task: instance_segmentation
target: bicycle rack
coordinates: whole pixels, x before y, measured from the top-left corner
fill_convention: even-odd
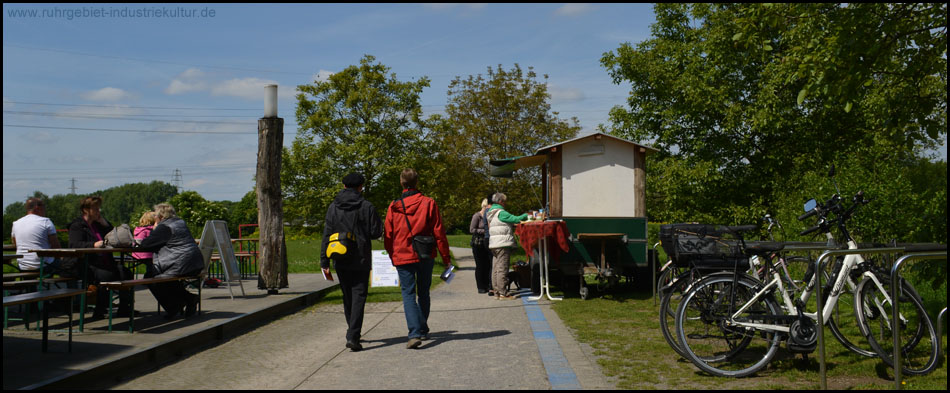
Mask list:
[[[816,278],[815,292],[818,305],[823,305],[821,275],[819,272],[823,271],[823,262],[830,256],[834,256],[854,254],[868,254],[895,253],[905,251],[904,247],[894,247],[890,248],[857,249],[835,250],[830,250],[822,253],[816,261],[815,279]],[[824,327],[823,308],[819,307],[817,312],[819,358],[820,367],[819,371],[820,375],[820,386],[822,390],[827,390],[824,336]]]
[[[898,279],[898,273],[905,261],[912,260],[928,260],[947,259],[947,252],[935,252],[933,253],[922,253],[905,255],[899,258],[892,268],[891,273],[891,289],[892,321],[897,321],[899,316],[898,303],[892,299],[898,299],[900,291]],[[900,347],[900,323],[894,323],[893,335],[894,353],[894,381],[896,390],[901,390],[902,386],[902,373],[900,369],[901,360]],[[939,342],[942,335],[942,329],[941,320],[947,309],[945,307],[938,316],[937,334],[938,340],[937,361],[940,361],[942,343]]]
[[[658,305],[657,304],[657,276],[658,259],[658,255],[656,249],[660,242],[656,242],[653,247],[653,267],[652,271],[653,277],[652,281],[653,283],[653,294],[654,306]]]

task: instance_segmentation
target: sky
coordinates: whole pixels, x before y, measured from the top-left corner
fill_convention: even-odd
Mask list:
[[[284,145],[289,147],[296,135],[295,86],[312,83],[356,63],[368,53],[403,81],[428,76],[432,82],[420,97],[426,115],[443,112],[450,80],[486,73],[489,67],[533,69],[539,76],[547,73],[551,107],[562,118],[577,117],[584,135],[595,131],[598,124],[606,124],[610,107],[623,104],[630,85],[615,85],[600,63],[601,56],[627,42],[635,43],[649,38],[649,28],[654,18],[651,4],[315,4],[311,5],[145,4],[3,4],[3,207],[40,191],[46,194],[89,193],[132,182],[175,181],[178,170],[183,190],[195,190],[208,200],[238,200],[253,189],[257,149],[257,119],[263,117],[265,84],[278,84],[278,116],[285,118]]]
[[[614,51],[625,41],[634,44],[650,38],[650,25],[655,21],[652,4],[109,4],[3,4],[3,206],[24,200],[38,190],[50,196],[74,192],[85,194],[132,182],[166,181],[197,192],[210,201],[238,200],[253,189],[257,150],[257,119],[264,116],[264,85],[279,84],[278,115],[285,119],[284,145],[289,147],[296,135],[295,90],[298,85],[313,83],[373,55],[403,82],[426,76],[432,81],[420,97],[426,116],[444,111],[450,80],[487,73],[488,67],[510,69],[516,64],[547,76],[551,107],[562,119],[576,117],[582,127],[581,135],[595,132],[598,124],[606,124],[609,108],[625,103],[630,83],[615,84],[599,61],[605,52]],[[938,155],[946,160],[946,145]]]

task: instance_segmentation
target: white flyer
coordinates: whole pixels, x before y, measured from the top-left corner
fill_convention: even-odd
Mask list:
[[[393,266],[389,256],[385,250],[372,250],[372,272],[371,287],[399,287],[398,273],[395,267]]]

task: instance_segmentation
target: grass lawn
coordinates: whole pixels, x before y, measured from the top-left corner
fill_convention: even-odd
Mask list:
[[[800,356],[789,353],[784,344],[769,366],[752,377],[737,379],[715,377],[701,372],[689,361],[681,358],[668,346],[660,330],[658,313],[659,307],[655,306],[649,289],[641,292],[628,287],[613,293],[595,294],[592,299],[582,300],[569,293],[564,301],[553,302],[553,308],[580,341],[591,346],[604,373],[622,389],[814,389],[820,388],[818,351],[809,355],[806,363]],[[835,340],[827,327],[824,334],[826,345],[826,373],[829,389],[894,389],[892,369],[879,360],[861,357],[850,352]],[[920,377],[904,377],[905,389],[923,389],[946,390],[947,384],[946,353],[941,366],[929,375]],[[945,349],[946,335],[942,335],[942,341]]]

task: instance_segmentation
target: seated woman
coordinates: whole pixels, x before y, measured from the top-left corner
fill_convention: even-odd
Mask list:
[[[137,248],[142,251],[153,252],[153,261],[147,268],[144,278],[159,277],[185,277],[198,275],[204,269],[204,261],[201,253],[185,222],[176,215],[174,207],[166,203],[154,205],[157,223],[151,233]],[[165,319],[172,319],[181,312],[186,318],[195,314],[198,301],[198,296],[187,291],[180,281],[162,283],[149,285],[149,288],[159,303],[167,312]]]
[[[100,208],[102,203],[102,198],[98,196],[89,196],[83,198],[80,203],[81,216],[72,221],[69,226],[69,240],[68,247],[73,248],[101,248],[105,247],[103,239],[106,234],[114,228],[101,214]],[[92,276],[90,281],[96,283],[128,279],[132,277],[131,271],[115,262],[111,253],[106,252],[86,255],[87,265]],[[110,302],[108,291],[99,290],[97,296],[93,319],[103,318]],[[131,311],[131,293],[127,291],[119,291],[120,302],[117,317],[127,317]]]

